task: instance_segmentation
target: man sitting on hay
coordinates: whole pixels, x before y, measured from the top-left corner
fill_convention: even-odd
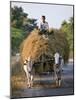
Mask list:
[[[43,36],[42,37],[45,39],[48,39],[49,29],[49,27],[48,22],[45,21],[46,17],[44,16],[42,16],[41,19],[42,20],[39,27],[40,31],[39,34]]]

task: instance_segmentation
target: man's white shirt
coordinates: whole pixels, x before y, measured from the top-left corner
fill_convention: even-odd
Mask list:
[[[48,22],[42,23],[44,22],[41,22],[39,27],[41,31],[42,30],[49,30],[49,27]]]

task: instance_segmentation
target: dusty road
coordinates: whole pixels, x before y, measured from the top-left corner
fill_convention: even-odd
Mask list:
[[[42,87],[44,88],[37,86],[39,87],[34,87],[30,89],[25,88],[17,89],[14,91],[13,92],[11,95],[11,98],[17,98],[21,97],[19,98],[26,97],[34,97],[38,96],[36,97],[43,96],[51,96],[66,95],[70,95],[74,94],[74,90],[73,89],[74,86],[73,77],[74,79],[73,74],[73,63],[71,63],[73,62],[69,63],[63,67],[62,78],[62,84],[60,88],[59,86],[59,88],[54,86],[53,78],[52,75],[41,76],[43,77],[39,78],[41,77],[37,78],[36,77],[34,83],[36,83],[40,82],[42,85],[47,84],[48,85],[46,89],[46,87]]]

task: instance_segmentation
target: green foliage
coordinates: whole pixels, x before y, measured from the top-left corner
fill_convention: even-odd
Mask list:
[[[11,8],[11,23],[12,27],[13,27],[21,29],[25,29],[26,26],[30,27],[29,26],[33,28],[36,27],[36,22],[35,24],[36,20],[37,19],[32,19],[28,18],[28,14],[23,11],[22,7],[13,6],[15,7]]]
[[[12,53],[13,53],[18,52],[19,46],[22,41],[23,37],[22,33],[23,35],[23,31],[19,29],[13,28],[11,28],[11,40],[12,44],[11,42],[12,46]],[[13,52],[13,51],[14,51],[15,52]]]
[[[12,46],[12,54],[17,53],[15,52],[19,52],[19,47],[24,38],[25,38],[29,35],[27,34],[30,33],[36,26],[36,19],[32,19],[28,18],[28,14],[23,11],[22,7],[13,6],[15,7],[11,8],[11,40],[12,44],[11,42]]]
[[[61,27],[61,29],[64,33],[65,31],[65,34],[70,46],[70,50],[73,50],[73,18],[72,17],[68,20],[70,21],[63,21]]]
[[[12,26],[17,28],[21,28],[23,23],[23,18],[25,17],[26,19],[28,14],[23,12],[23,9],[20,7],[15,6],[14,8],[11,8],[11,20]]]

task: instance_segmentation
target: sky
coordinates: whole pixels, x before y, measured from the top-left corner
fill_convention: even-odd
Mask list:
[[[25,13],[28,13],[28,17],[30,18],[34,18],[37,19],[38,26],[41,20],[41,16],[44,15],[46,16],[46,20],[48,23],[50,28],[60,28],[61,24],[64,20],[68,21],[70,17],[73,17],[73,6],[71,5],[67,6],[69,5],[62,5],[48,4],[50,5],[46,4],[43,4],[29,3],[14,2],[11,3],[11,7],[18,6],[18,7],[22,7]]]

